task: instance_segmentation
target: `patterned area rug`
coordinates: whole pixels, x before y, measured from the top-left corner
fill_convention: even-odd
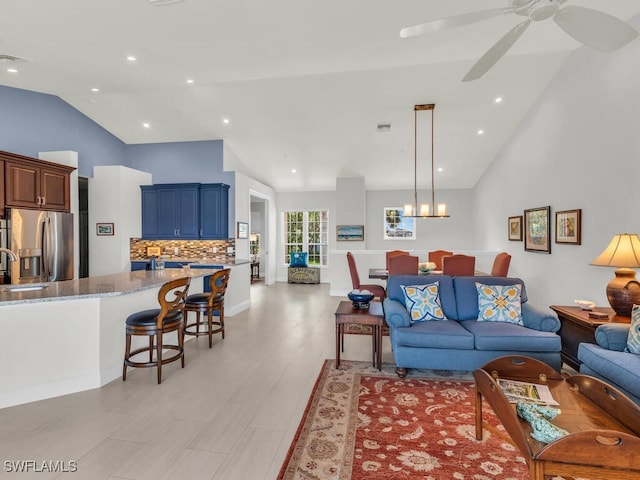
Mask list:
[[[340,369],[336,371],[333,360],[326,360],[298,430],[277,480],[322,480],[331,479],[348,480],[398,480],[403,479],[442,480],[446,479],[459,480],[524,480],[529,478],[526,463],[515,447],[485,429],[482,442],[475,439],[474,407],[475,393],[471,374],[411,370],[406,379],[399,379],[389,364],[380,373],[365,362],[341,361]],[[504,431],[488,406],[484,411],[486,420],[499,430]]]

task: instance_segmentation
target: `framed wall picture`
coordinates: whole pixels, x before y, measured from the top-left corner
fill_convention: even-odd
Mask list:
[[[113,236],[114,234],[114,223],[96,223],[96,235],[101,236]]]
[[[364,241],[364,225],[338,225],[336,228],[336,237],[337,241]]]
[[[555,233],[555,243],[581,245],[581,209],[574,209],[572,210],[559,211],[555,213],[556,224]]]
[[[523,216],[514,216],[508,218],[508,241],[522,241],[522,228]]]
[[[415,218],[404,216],[404,211],[403,207],[384,207],[384,240],[416,240],[416,229]]]
[[[245,222],[237,222],[237,239],[248,239],[249,237],[249,224]]]
[[[551,248],[550,225],[549,221],[550,217],[550,206],[546,206],[527,210],[524,211],[524,247],[525,251],[544,253],[551,253]]]

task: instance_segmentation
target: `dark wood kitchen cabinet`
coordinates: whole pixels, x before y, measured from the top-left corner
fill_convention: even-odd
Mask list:
[[[0,152],[0,158],[4,164],[4,201],[6,207],[26,208],[70,212],[70,174],[74,168],[6,152]]]
[[[209,184],[187,183],[185,184],[161,184],[141,186],[142,196],[142,239],[228,239],[228,192],[229,186],[224,184]]]

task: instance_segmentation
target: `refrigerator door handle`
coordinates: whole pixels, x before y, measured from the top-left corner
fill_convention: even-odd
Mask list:
[[[48,281],[50,281],[54,266],[53,264],[54,258],[51,251],[52,240],[51,219],[47,217],[43,222],[42,227],[42,241],[43,269],[42,276]]]

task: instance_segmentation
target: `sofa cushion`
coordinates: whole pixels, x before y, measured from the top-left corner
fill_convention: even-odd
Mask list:
[[[588,343],[580,343],[578,350],[578,359],[591,370],[604,379],[620,386],[637,397],[640,397],[640,355],[631,354],[626,352],[608,350],[597,345]]]
[[[403,285],[424,285],[431,284],[435,282],[439,282],[439,298],[444,314],[448,320],[458,320],[452,277],[444,275],[392,275],[387,282],[387,298],[401,302],[403,305],[405,301],[404,293],[401,287]]]
[[[454,299],[456,304],[457,314],[456,320],[476,320],[478,317],[478,295],[475,284],[477,281],[486,285],[510,285],[517,284],[521,285],[521,300],[524,304],[527,300],[526,290],[522,280],[517,278],[511,278],[487,276],[471,276],[467,277],[453,277],[453,287],[455,294]],[[443,303],[443,307],[449,318],[447,309],[444,304],[443,293],[442,291],[441,296]]]
[[[501,322],[480,322],[473,320],[461,321],[460,324],[474,336],[475,344],[475,349],[487,351],[508,351],[531,352],[561,352],[561,337],[552,332],[547,332],[530,329],[516,324]]]
[[[410,315],[411,323],[432,320],[448,320],[443,312],[439,299],[439,282],[435,282],[425,285],[400,285],[405,295],[405,305]]]
[[[505,286],[501,285],[488,285],[476,282],[476,286],[478,297],[478,321],[503,322],[523,325],[521,310],[521,285],[517,284],[509,285]]]
[[[631,353],[640,354],[640,305],[633,305],[631,316],[631,324],[629,329],[625,351]]]
[[[449,321],[431,321],[416,323],[409,327],[402,327],[394,329],[393,336],[393,342],[397,346],[432,348],[460,350],[470,350],[474,349],[474,339],[472,334],[461,326],[459,322]]]

